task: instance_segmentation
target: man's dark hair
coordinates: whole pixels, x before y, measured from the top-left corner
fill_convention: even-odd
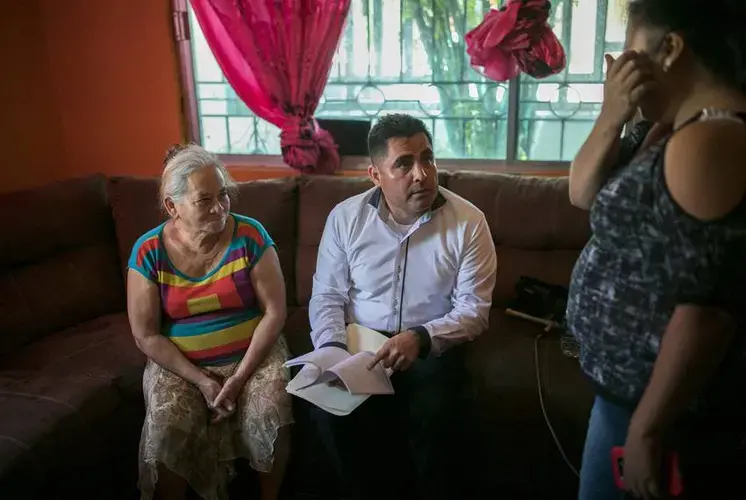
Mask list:
[[[388,140],[392,138],[408,138],[420,133],[424,133],[432,146],[432,137],[423,121],[410,115],[401,113],[383,115],[371,129],[368,136],[368,148],[372,163],[374,163],[387,155],[388,151]]]
[[[630,20],[668,31],[679,32],[702,65],[724,84],[746,93],[746,31],[743,26],[746,15],[746,2],[741,0],[655,0],[631,0],[628,7]]]

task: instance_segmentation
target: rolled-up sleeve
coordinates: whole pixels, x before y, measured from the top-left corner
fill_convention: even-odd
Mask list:
[[[309,317],[311,328],[311,338],[315,349],[327,345],[333,345],[346,348],[346,341],[345,306],[349,300],[350,279],[348,261],[344,247],[340,240],[340,218],[337,211],[333,210],[327,219],[318,251],[316,269],[313,279],[312,295],[309,305]]]
[[[453,309],[443,317],[431,321],[419,327],[420,331],[424,328],[430,337],[429,351],[437,355],[451,347],[473,339],[489,327],[489,314],[492,302],[492,295],[496,280],[497,260],[495,248],[490,230],[483,214],[466,234],[464,248],[452,296]],[[417,331],[418,327],[412,329]]]

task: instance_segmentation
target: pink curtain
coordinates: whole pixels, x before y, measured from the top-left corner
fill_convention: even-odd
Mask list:
[[[305,173],[331,173],[337,169],[340,161],[336,145],[328,132],[320,128],[313,116],[325,87],[350,4],[350,0],[190,0],[197,19],[209,45],[226,78],[238,95],[257,116],[279,127],[284,161],[290,166]]]

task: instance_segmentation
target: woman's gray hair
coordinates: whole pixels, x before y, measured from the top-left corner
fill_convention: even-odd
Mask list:
[[[188,178],[194,172],[207,167],[212,167],[216,169],[221,177],[225,187],[231,190],[235,187],[235,182],[230,175],[218,156],[195,144],[175,145],[169,148],[164,161],[164,169],[161,176],[160,191],[159,195],[162,206],[167,198],[175,202],[181,201],[188,191]]]

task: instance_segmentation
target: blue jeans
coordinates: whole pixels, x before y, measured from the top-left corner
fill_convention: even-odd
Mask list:
[[[623,492],[616,487],[614,480],[611,453],[612,448],[616,446],[624,446],[631,417],[631,412],[602,398],[597,396],[592,408],[581,465],[580,476],[579,500],[615,500],[623,497]]]
[[[746,483],[742,479],[746,466],[746,449],[738,446],[744,435],[744,418],[737,414],[731,418],[723,414],[717,414],[712,420],[682,421],[669,444],[678,452],[680,459],[680,470],[684,486],[684,499],[725,500],[746,499]],[[632,411],[596,396],[592,410],[582,460],[580,474],[579,500],[600,500],[630,498],[617,488],[614,481],[611,451],[614,446],[624,446]]]

